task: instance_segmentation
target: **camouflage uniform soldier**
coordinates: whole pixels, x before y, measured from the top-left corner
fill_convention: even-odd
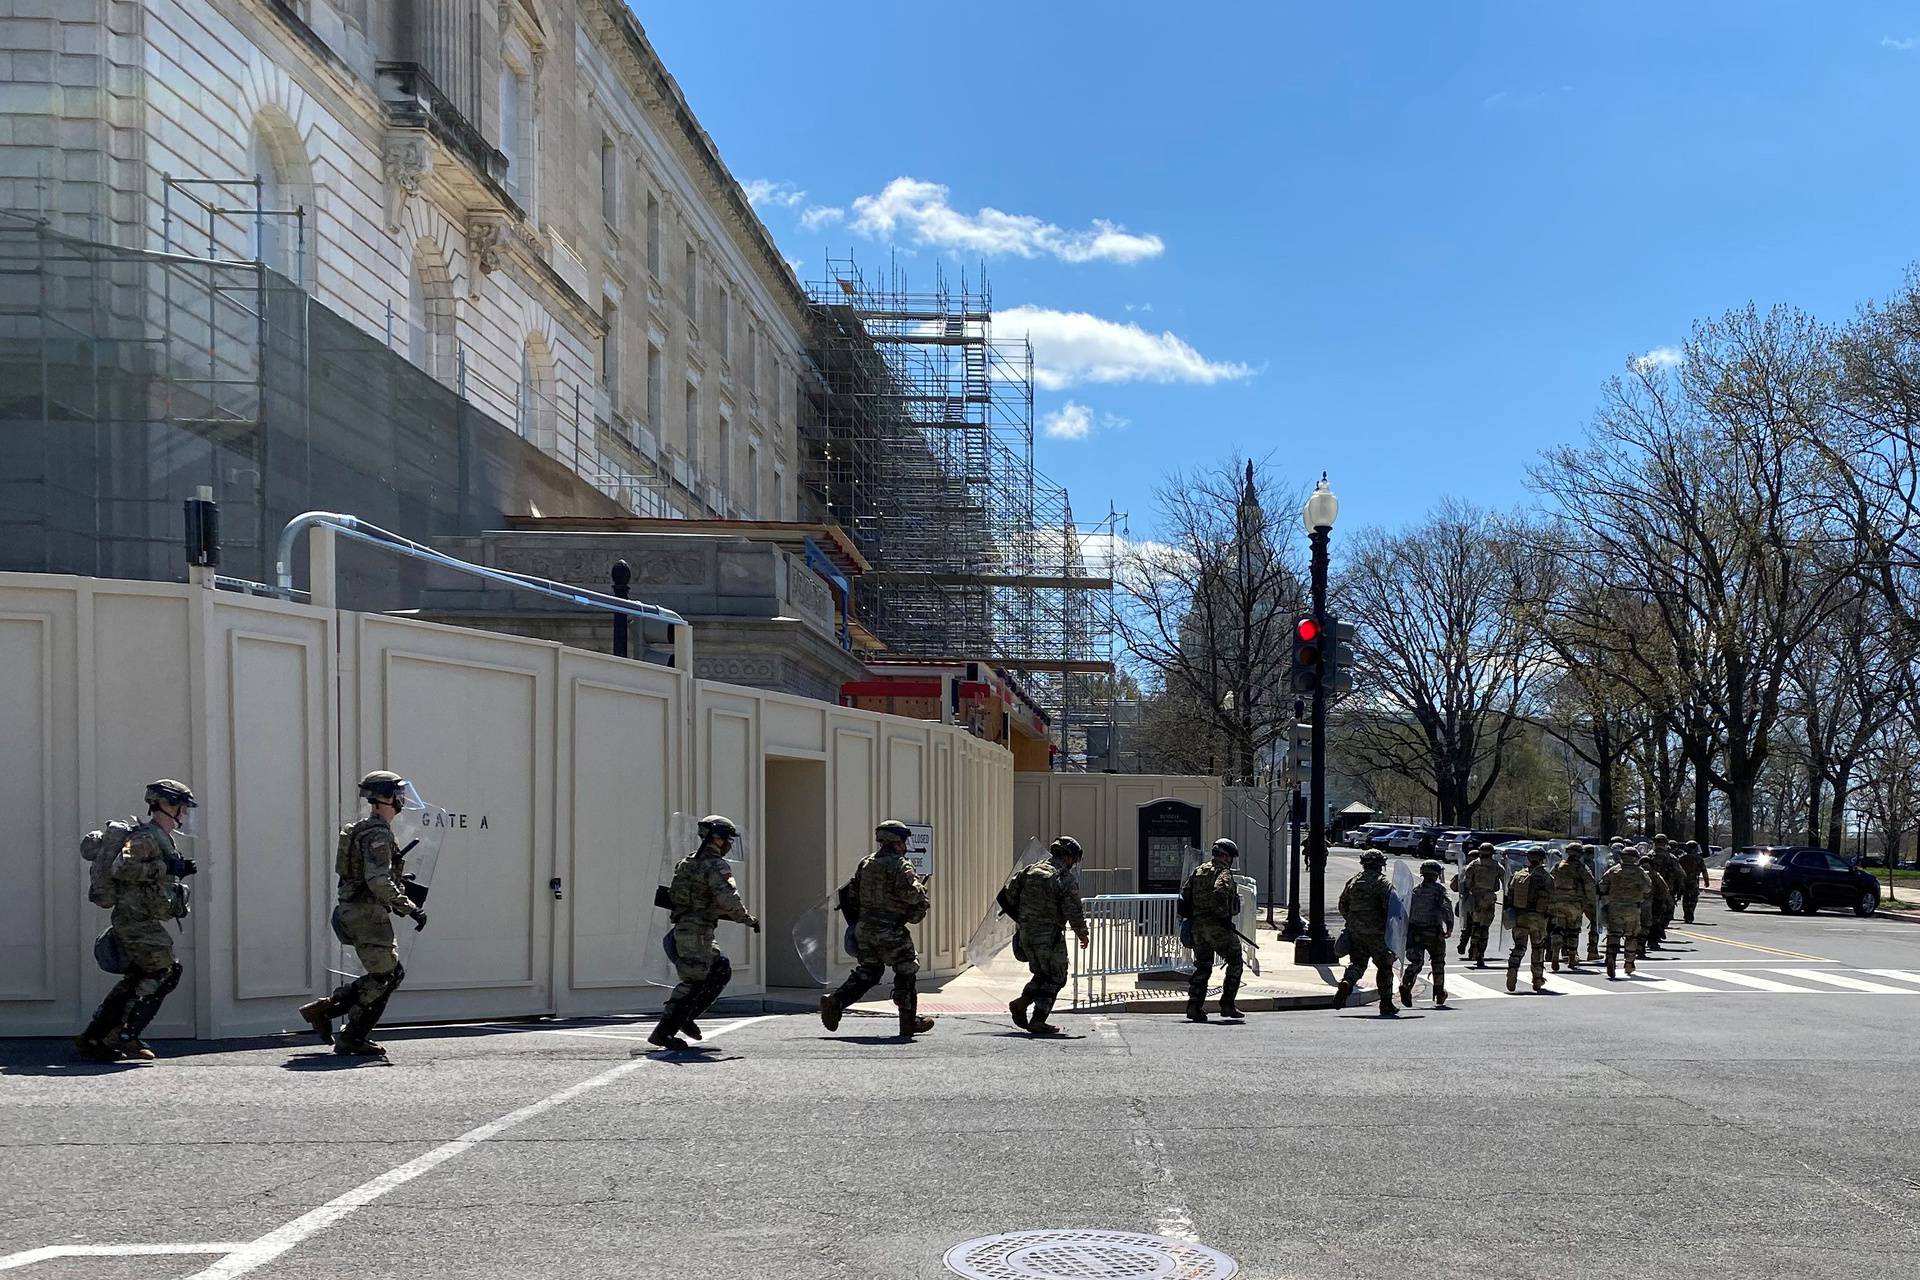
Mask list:
[[[1495,916],[1503,875],[1491,843],[1483,843],[1476,849],[1474,859],[1454,877],[1454,887],[1462,893],[1462,913],[1465,917],[1465,954],[1469,954],[1477,968],[1484,968],[1489,929]]]
[[[1668,836],[1661,834],[1655,836],[1652,851],[1648,859],[1651,872],[1659,877],[1663,884],[1656,887],[1656,891],[1664,887],[1665,893],[1659,899],[1655,921],[1654,940],[1663,943],[1673,918],[1679,897],[1684,888],[1686,873],[1681,863],[1672,851]]]
[[[695,1019],[715,1001],[731,977],[731,962],[714,944],[715,928],[723,919],[740,923],[758,933],[761,925],[742,901],[725,857],[739,833],[736,825],[721,815],[709,815],[698,823],[701,846],[675,866],[670,886],[673,957],[680,981],[671,991],[658,1024],[648,1038],[650,1044],[679,1051],[690,1047],[677,1033],[683,1031],[700,1039]]]
[[[1640,865],[1649,882],[1649,891],[1642,907],[1642,954],[1661,950],[1664,937],[1664,919],[1672,910],[1672,886],[1666,875],[1658,866],[1650,851],[1640,851]]]
[[[1576,843],[1568,845],[1561,861],[1551,873],[1549,956],[1554,972],[1559,972],[1563,960],[1569,971],[1578,972],[1579,946],[1582,920],[1588,909],[1591,895],[1592,877],[1587,846]]]
[[[1601,912],[1599,903],[1597,878],[1592,868],[1592,856],[1595,851],[1595,845],[1581,845],[1582,854],[1573,873],[1579,877],[1584,890],[1580,899],[1580,909],[1587,921],[1586,959],[1591,962],[1599,961],[1598,939]],[[1578,939],[1577,925],[1572,943],[1577,947]]]
[[[1369,850],[1361,855],[1362,871],[1348,881],[1342,891],[1338,905],[1351,940],[1352,950],[1349,963],[1336,989],[1333,1007],[1342,1009],[1371,960],[1376,969],[1381,1016],[1391,1016],[1399,1012],[1393,1001],[1393,956],[1386,943],[1386,937],[1391,889],[1382,871],[1386,856],[1377,850]]]
[[[1509,992],[1516,991],[1520,963],[1531,953],[1531,970],[1533,991],[1545,989],[1545,961],[1549,932],[1549,910],[1554,888],[1545,866],[1545,849],[1535,848],[1528,851],[1528,866],[1514,875],[1508,887],[1507,903],[1515,912],[1512,944],[1509,952],[1506,985]]]
[[[854,927],[857,965],[837,990],[822,997],[819,1012],[828,1031],[836,1030],[843,1012],[877,983],[886,967],[894,970],[893,998],[899,1013],[899,1035],[906,1037],[932,1030],[934,1020],[917,1015],[917,952],[907,926],[924,921],[931,903],[928,886],[905,856],[912,832],[902,821],[887,820],[875,828],[880,847],[857,866],[851,881],[859,913]]]
[[[1071,926],[1082,949],[1091,941],[1076,873],[1084,852],[1076,838],[1062,835],[1051,843],[1049,859],[1018,870],[1009,888],[1016,910],[1015,953],[1028,964],[1032,976],[1019,997],[1008,1004],[1009,1013],[1014,1024],[1036,1036],[1060,1035],[1060,1029],[1046,1020],[1069,975],[1063,928]]]
[[[368,773],[359,783],[358,795],[369,804],[369,815],[341,830],[336,851],[337,903],[332,915],[332,928],[339,940],[353,947],[364,973],[326,996],[300,1007],[299,1014],[341,1056],[384,1056],[385,1050],[368,1038],[404,977],[390,916],[402,915],[424,928],[427,917],[407,893],[404,877],[404,855],[396,848],[391,823],[403,807],[412,784],[395,773],[381,770]],[[331,1019],[343,1016],[347,1018],[337,1038],[332,1034]]]
[[[1694,923],[1695,911],[1702,888],[1711,885],[1706,860],[1697,841],[1689,840],[1685,844],[1683,853],[1678,858],[1684,877],[1681,889],[1681,901],[1684,911],[1684,922]]]
[[[1407,947],[1400,986],[1401,1003],[1410,1008],[1413,1003],[1413,987],[1425,959],[1431,957],[1434,1005],[1439,1008],[1446,1008],[1445,973],[1445,942],[1453,931],[1455,920],[1453,908],[1441,883],[1444,867],[1438,861],[1425,861],[1421,866],[1422,883],[1413,889],[1408,914]]]
[[[181,978],[182,966],[176,962],[168,923],[185,915],[185,894],[179,891],[179,880],[197,872],[195,860],[179,855],[171,834],[189,824],[197,801],[189,787],[172,779],[159,779],[146,786],[147,819],[134,825],[110,867],[113,886],[111,932],[127,959],[125,970],[75,1041],[76,1051],[87,1060],[153,1059],[156,1055],[139,1037]]]
[[[1235,1001],[1243,973],[1244,959],[1235,923],[1240,903],[1232,868],[1239,854],[1235,842],[1222,837],[1213,843],[1210,860],[1199,864],[1182,887],[1181,896],[1190,926],[1194,971],[1189,980],[1186,1018],[1194,1022],[1206,1022],[1205,999],[1216,954],[1224,966],[1224,978],[1218,1013],[1223,1019],[1238,1020],[1244,1018]]]
[[[1642,909],[1652,892],[1651,878],[1639,864],[1639,850],[1628,847],[1622,850],[1619,864],[1610,868],[1602,879],[1601,889],[1607,900],[1608,938],[1606,966],[1609,979],[1616,979],[1616,962],[1624,944],[1626,973],[1631,976],[1635,971],[1635,961],[1640,953]]]

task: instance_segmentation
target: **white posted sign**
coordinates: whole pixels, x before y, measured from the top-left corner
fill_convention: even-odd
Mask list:
[[[934,870],[933,828],[930,824],[916,823],[907,823],[911,834],[907,843],[906,857],[921,877],[930,877]]]

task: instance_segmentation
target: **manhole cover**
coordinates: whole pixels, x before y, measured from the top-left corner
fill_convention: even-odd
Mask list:
[[[943,1261],[950,1271],[969,1280],[1228,1280],[1238,1274],[1237,1264],[1223,1254],[1186,1241],[1159,1236],[1096,1230],[1042,1230],[1001,1234],[963,1242],[948,1251]]]

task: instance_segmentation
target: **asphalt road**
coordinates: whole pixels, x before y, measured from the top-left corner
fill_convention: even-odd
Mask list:
[[[883,1020],[850,1018],[832,1038],[807,1015],[731,1023],[707,1054],[632,1058],[646,1024],[607,1023],[393,1031],[391,1066],[340,1066],[311,1042],[166,1043],[157,1064],[99,1067],[69,1062],[63,1041],[0,1041],[0,1267],[25,1251],[91,1246],[219,1246],[201,1253],[47,1258],[18,1266],[22,1277],[348,1276],[573,1277],[940,1277],[951,1245],[991,1233],[1058,1227],[1188,1235],[1238,1261],[1243,1276],[1909,1276],[1920,1261],[1920,1156],[1911,1140],[1912,1032],[1920,1004],[1920,925],[1752,910],[1738,917],[1710,898],[1672,956],[1648,961],[1649,981],[1576,980],[1599,997],[1508,995],[1484,973],[1485,994],[1385,1021],[1366,1009],[1259,1014],[1242,1026],[1194,1026],[1169,1016],[1065,1015],[1071,1038],[1035,1043],[990,1018],[944,1017],[933,1035],[903,1046]]]

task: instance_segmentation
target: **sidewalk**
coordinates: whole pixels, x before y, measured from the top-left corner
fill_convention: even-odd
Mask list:
[[[1248,1012],[1330,1007],[1338,967],[1293,964],[1293,945],[1262,925],[1253,935],[1259,943],[1260,976],[1247,971],[1236,1003]],[[986,970],[971,968],[949,979],[921,983],[919,1010],[929,1014],[1006,1015],[1008,1004],[1019,996],[1029,976],[1026,966],[1003,951]],[[1182,1013],[1186,1003],[1186,975],[1123,975],[1106,978],[1104,1000],[1087,1004],[1087,984],[1079,983],[1083,1007],[1071,1008],[1074,984],[1062,991],[1056,1014],[1100,1012]],[[890,1014],[894,1011],[883,986],[875,989],[875,996],[854,1006],[855,1011]],[[1371,981],[1353,997],[1356,1004],[1375,999]],[[1219,971],[1216,966],[1211,996],[1219,993]],[[806,1006],[816,1006],[819,993],[813,993]],[[1097,1000],[1102,992],[1096,985],[1092,993]]]

